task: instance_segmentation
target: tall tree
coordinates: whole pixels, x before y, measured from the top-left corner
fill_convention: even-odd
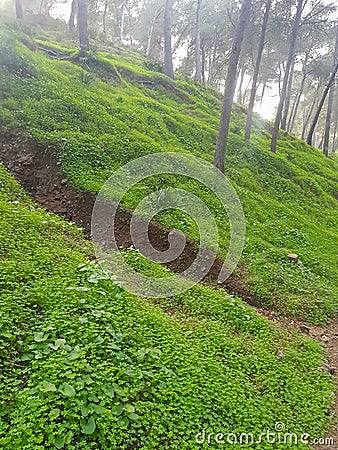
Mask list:
[[[15,0],[16,15],[16,19],[20,20],[23,19],[23,9],[22,0]]]
[[[307,50],[307,51],[304,58],[302,72],[302,77],[298,91],[296,94],[289,119],[287,129],[287,131],[291,133],[293,130],[294,125],[298,110],[301,99],[303,93],[306,80],[307,76],[308,76],[307,69],[307,65],[309,57],[309,50]]]
[[[294,56],[291,66],[288,82],[285,99],[282,118],[281,121],[281,129],[286,131],[287,127],[287,119],[288,119],[291,100],[292,91],[295,66],[296,61]]]
[[[266,0],[265,11],[263,19],[260,40],[258,50],[253,77],[251,92],[248,110],[245,131],[245,139],[250,140],[252,122],[253,112],[254,105],[256,97],[258,84],[258,79],[262,57],[264,47],[265,43],[265,39],[267,27],[271,6],[272,0]]]
[[[147,57],[149,57],[154,33],[155,26],[158,20],[159,16],[159,11],[160,9],[158,1],[155,5],[155,9],[153,15],[152,13],[151,18],[149,21],[149,26],[147,32],[147,37],[146,52],[145,52]]]
[[[301,21],[304,3],[304,0],[298,0],[297,5],[297,9],[293,27],[292,30],[287,62],[284,74],[284,78],[279,102],[276,117],[272,134],[271,151],[275,153],[276,151],[278,135],[279,135],[279,127],[281,122],[283,109],[285,101],[289,79],[290,71],[294,60],[295,52],[295,47]]]
[[[164,71],[167,76],[171,78],[174,78],[173,60],[172,55],[172,0],[166,0],[165,4],[164,23]]]
[[[197,0],[196,24],[195,37],[195,81],[201,83],[202,81],[202,72],[201,49],[201,6],[202,0]]]
[[[120,32],[119,39],[120,43],[124,42],[123,41],[124,32],[125,26],[125,17],[127,5],[127,0],[123,0],[121,14]]]
[[[81,52],[84,52],[89,51],[89,44],[88,29],[87,8],[87,4],[86,0],[77,0],[78,4],[78,24],[79,34],[80,48]]]
[[[335,60],[335,65],[333,69],[328,83],[325,89],[321,99],[318,106],[317,110],[312,123],[307,139],[307,143],[311,146],[313,142],[314,132],[316,128],[320,114],[328,94],[335,81],[335,79],[338,69],[338,60]]]
[[[108,0],[105,0],[104,5],[103,17],[102,22],[103,28],[103,32],[106,38],[107,34],[107,22],[108,4]],[[77,0],[72,0],[75,1]]]
[[[73,31],[75,28],[75,20],[77,9],[77,0],[72,0],[71,7],[71,12],[68,24],[69,31]]]
[[[303,122],[301,138],[303,140],[305,140],[307,129],[309,123],[315,107],[317,102],[318,102],[318,97],[320,89],[320,83],[318,82],[315,88],[315,90],[312,96],[312,100],[308,109],[306,111],[304,108],[303,117]]]
[[[329,150],[330,133],[332,117],[333,101],[334,98],[335,82],[333,82],[329,92],[328,103],[327,113],[326,118],[324,138],[323,147],[323,151],[326,156],[328,156]],[[333,71],[338,60],[338,23],[337,21],[336,30],[336,38],[334,55],[333,62],[333,67],[332,69]]]
[[[215,153],[214,160],[214,165],[224,174],[225,155],[232,109],[234,96],[236,87],[237,75],[237,68],[246,27],[250,16],[251,4],[251,0],[243,0],[238,21],[235,28],[232,47],[228,66],[227,75],[225,82],[225,90],[221,116]]]

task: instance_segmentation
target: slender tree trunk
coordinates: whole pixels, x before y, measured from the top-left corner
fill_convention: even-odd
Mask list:
[[[320,85],[320,83],[318,83],[313,98],[313,100],[307,114],[306,113],[306,118],[303,124],[302,134],[301,139],[304,140],[305,140],[306,130],[307,132],[307,127],[311,118],[313,112],[317,101],[317,97],[319,93]]]
[[[336,75],[338,70],[338,61],[337,59],[336,63],[335,67],[334,67],[328,83],[325,89],[321,99],[315,115],[307,138],[307,143],[312,146],[313,137],[316,126],[323,106],[325,102],[327,96],[335,80]]]
[[[292,63],[294,59],[295,47],[300,25],[303,9],[303,0],[298,0],[297,9],[296,15],[292,31],[291,36],[288,59],[285,71],[281,95],[277,111],[274,127],[272,134],[271,149],[272,152],[276,153],[278,134],[279,136],[279,127],[281,122],[283,109],[286,95],[287,91],[288,80]]]
[[[265,81],[262,87],[261,98],[260,105],[262,106],[265,93],[267,84]]]
[[[87,10],[87,5],[86,0],[77,0],[78,4],[78,24],[79,34],[80,48],[81,52],[84,52],[89,51],[89,40],[88,33]]]
[[[291,65],[288,83],[286,95],[284,105],[284,110],[281,122],[281,129],[286,130],[287,120],[289,114],[289,110],[291,101],[292,89],[294,73],[295,63],[295,58],[293,58],[293,61]]]
[[[243,0],[240,15],[235,29],[233,43],[228,66],[227,75],[225,82],[225,90],[217,142],[214,159],[214,166],[224,173],[226,147],[228,138],[231,113],[236,86],[236,76],[238,63],[245,31],[250,16],[251,4],[251,0]]]
[[[16,13],[16,19],[18,20],[22,20],[23,18],[23,9],[22,0],[17,0],[15,1]]]
[[[245,140],[250,140],[252,122],[254,105],[257,92],[258,83],[258,79],[262,57],[263,49],[264,49],[266,32],[268,23],[271,6],[272,0],[267,0],[263,19],[260,39],[257,57],[256,60],[250,97],[245,130]],[[262,98],[264,94],[266,84],[264,84]]]
[[[328,157],[329,151],[330,133],[331,129],[332,111],[333,104],[334,90],[334,82],[329,92],[328,99],[327,115],[326,116],[325,127],[323,143],[323,152],[326,157]]]
[[[282,82],[283,70],[285,73],[285,68],[283,64],[279,63],[278,66],[279,71],[278,76],[278,84],[279,96],[281,96],[282,90]]]
[[[75,28],[75,20],[77,9],[77,0],[72,0],[71,8],[71,12],[68,24],[69,31],[73,31]]]
[[[151,21],[150,26],[148,30],[147,43],[146,52],[146,56],[149,57],[151,48],[151,44],[152,42],[154,29],[156,20],[158,13],[158,7],[157,5],[155,12]]]
[[[213,87],[214,87],[215,77],[215,72],[214,68],[215,64],[217,51],[216,46],[214,46],[213,49],[212,53],[209,58],[209,67],[208,82],[208,86]]]
[[[202,83],[205,84],[205,74],[206,58],[206,54],[205,47],[203,44],[201,47],[202,64],[201,69],[202,67]]]
[[[164,48],[164,71],[167,76],[173,79],[174,77],[173,61],[172,56],[172,37],[171,33],[172,17],[172,0],[166,0],[165,6],[164,25],[164,41],[165,39]]]
[[[201,83],[202,81],[202,77],[201,56],[201,32],[200,28],[201,24],[201,6],[202,0],[197,0],[197,5],[195,33],[195,81]]]
[[[44,15],[48,16],[49,14],[49,0],[41,0],[39,11],[40,16],[41,15],[44,14]],[[44,13],[43,14],[43,9],[44,9]]]
[[[242,94],[243,85],[246,69],[244,65],[243,65],[240,70],[240,81],[238,89],[237,102],[240,104],[242,104],[243,99]],[[238,79],[238,75],[236,78]]]
[[[102,20],[103,32],[105,36],[106,39],[107,37],[107,20],[108,4],[108,0],[105,0],[104,7],[103,15]],[[74,0],[72,1],[77,1],[75,0]]]
[[[302,78],[298,93],[297,93],[291,112],[287,128],[288,132],[292,132],[293,130],[295,119],[296,118],[300,102],[304,90],[305,82],[307,77],[307,73],[306,71],[309,54],[308,52],[307,52],[304,60],[302,74]]]
[[[322,135],[321,138],[320,142],[318,146],[319,149],[323,149],[324,135]]]
[[[147,43],[146,52],[146,56],[149,57],[151,46],[153,34],[154,28],[154,23],[153,21],[150,25],[148,32]]]
[[[335,81],[333,81],[332,85],[329,92],[328,103],[327,113],[326,117],[325,128],[323,148],[323,151],[326,157],[327,155],[328,157],[329,149],[330,132],[332,117],[333,101],[334,97],[335,85]],[[337,22],[336,35],[336,41],[335,46],[333,66],[334,71],[334,67],[338,60],[338,24]]]
[[[336,149],[336,143],[338,127],[338,120],[336,120],[334,130],[332,142],[332,153],[335,153]]]
[[[210,86],[211,76],[212,63],[212,59],[211,52],[208,57],[208,73],[207,82],[207,86]]]
[[[122,7],[121,22],[120,31],[120,35],[119,40],[121,44],[123,41],[124,32],[125,24],[125,12],[127,4],[127,0],[125,0],[123,3]]]
[[[244,91],[242,98],[242,105],[245,106],[247,105],[247,99],[249,91],[250,86],[252,85],[252,81],[253,77],[251,75]]]

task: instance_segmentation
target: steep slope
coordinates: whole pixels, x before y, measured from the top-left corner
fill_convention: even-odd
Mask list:
[[[142,59],[133,55],[122,57],[104,52],[89,56],[86,60],[77,58],[74,50],[63,48],[54,43],[38,40],[35,45],[32,38],[17,30],[13,31],[2,30],[1,59],[1,90],[3,99],[0,111],[2,126],[2,138],[10,140],[14,130],[20,129],[44,151],[53,151],[64,174],[75,188],[96,194],[114,170],[132,159],[154,152],[189,152],[212,161],[221,101],[220,95],[204,87],[180,80],[174,83],[161,74],[147,70]],[[279,142],[277,156],[269,152],[269,127],[256,116],[255,121],[256,130],[251,145],[243,144],[243,129],[245,114],[238,106],[233,116],[230,142],[226,161],[227,175],[238,192],[246,214],[247,236],[240,272],[244,289],[266,308],[273,308],[281,313],[315,322],[323,322],[337,310],[338,275],[335,249],[338,239],[336,227],[337,211],[337,163],[322,156],[320,152],[289,135],[285,135]],[[164,177],[150,180],[147,185],[133,190],[124,199],[124,207],[134,208],[146,192],[162,187],[175,185],[200,195],[213,213],[220,232],[220,258],[225,256],[229,239],[229,225],[226,217],[211,193],[202,191],[199,185],[184,177],[174,180]],[[172,211],[157,216],[158,220],[168,227],[180,229],[194,241],[198,242],[198,234],[193,222],[183,214]],[[297,265],[289,263],[286,255],[290,252],[299,254],[300,260]],[[54,49],[52,59],[49,50]],[[31,51],[36,46],[41,50]]]
[[[332,379],[322,368],[325,362],[321,345],[306,337],[284,331],[258,315],[240,300],[206,287],[197,286],[177,299],[180,309],[168,299],[161,304],[162,308],[130,295],[106,278],[106,274],[93,262],[90,247],[76,227],[51,214],[37,208],[0,165],[1,256],[0,265],[0,447],[5,450],[16,448],[33,450],[61,448],[74,449],[193,449],[201,448],[194,437],[205,429],[207,433],[253,433],[255,442],[266,429],[275,432],[275,423],[285,423],[285,431],[319,437],[328,425],[327,410],[331,402]],[[250,448],[272,448],[266,441],[252,444]],[[209,448],[220,448],[213,436]],[[160,273],[164,269],[152,263],[152,270]],[[136,259],[137,255],[131,252],[128,257]],[[299,444],[299,448],[308,448],[307,444]]]

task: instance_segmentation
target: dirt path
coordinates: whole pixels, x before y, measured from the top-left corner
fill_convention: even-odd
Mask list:
[[[69,185],[67,178],[61,173],[55,157],[51,150],[47,151],[43,148],[38,148],[36,144],[28,141],[24,138],[18,136],[5,140],[0,138],[0,160],[27,191],[38,205],[53,213],[62,216],[68,221],[74,222],[78,226],[83,228],[86,235],[90,238],[92,214],[96,196],[87,192],[79,192]],[[133,243],[130,233],[130,223],[132,216],[132,211],[124,210],[118,210],[115,219],[114,233],[119,248],[129,248]],[[168,263],[168,268],[177,273],[182,273],[194,262],[197,252],[193,242],[187,238],[185,248],[178,258]],[[171,230],[158,223],[150,222],[149,227],[149,239],[154,248],[161,252],[168,250],[169,246],[168,236]],[[244,288],[242,281],[244,267],[240,269],[226,281],[225,286],[229,292],[243,298],[249,303],[256,306],[257,302],[254,296]],[[223,260],[216,259],[212,267],[205,278],[207,282],[213,283],[218,280],[218,276],[223,265]],[[105,212],[109,217],[109,203]]]
[[[34,144],[19,136],[8,139],[0,139],[0,159],[8,169],[30,194],[38,205],[75,223],[84,229],[86,235],[90,237],[92,210],[96,199],[94,195],[84,192],[79,192],[70,186],[66,177],[61,173],[55,157],[51,151],[40,149]],[[267,317],[271,322],[280,323],[286,328],[293,329],[306,334],[320,342],[326,347],[328,362],[324,369],[335,377],[338,393],[338,318],[333,319],[327,327],[313,326],[286,318],[282,318],[275,313],[257,307],[257,302],[255,298],[243,285],[241,279],[245,267],[240,267],[236,275],[232,275],[225,284],[224,288],[230,293],[242,298],[253,307],[258,313]],[[130,232],[131,211],[119,211],[116,217],[115,235],[119,246],[128,249],[132,243]],[[184,250],[177,259],[167,265],[172,271],[180,273],[190,267],[196,256],[196,251],[192,242],[188,240]],[[159,224],[151,223],[149,227],[149,239],[154,248],[160,251],[168,250],[168,235],[170,231]],[[338,450],[338,429],[336,424],[327,434],[326,438],[334,440],[334,445],[319,444],[314,446],[314,450]],[[208,274],[205,281],[214,285],[223,264],[222,260],[216,260]],[[333,408],[338,419],[338,398],[335,397]]]

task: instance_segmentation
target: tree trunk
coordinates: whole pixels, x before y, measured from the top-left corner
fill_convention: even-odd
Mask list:
[[[307,139],[307,143],[312,146],[313,137],[316,126],[323,106],[324,104],[329,91],[334,83],[335,79],[338,69],[338,61],[336,61],[335,67],[334,67],[328,83],[325,89],[318,107],[311,126]]]
[[[22,20],[23,18],[23,9],[22,0],[17,0],[15,1],[16,13],[16,19],[18,20]]]
[[[267,85],[266,81],[265,83],[264,81],[262,88],[261,97],[260,106],[262,106],[265,93]]]
[[[249,79],[249,80],[242,96],[242,105],[245,106],[247,105],[247,99],[249,91],[250,86],[252,85],[252,81],[253,77],[251,75]]]
[[[335,81],[333,81],[332,85],[329,92],[328,103],[327,114],[326,116],[325,129],[323,147],[323,151],[324,155],[328,157],[329,149],[330,132],[332,117],[333,101],[334,97],[335,85]],[[334,67],[338,60],[338,25],[337,23],[335,49],[334,54],[333,69],[334,71]]]
[[[301,83],[292,108],[287,128],[288,132],[292,133],[294,125],[295,119],[296,118],[300,102],[304,89],[305,83],[307,76],[306,70],[308,61],[309,53],[307,52],[304,59],[303,68],[302,73],[303,71]]]
[[[71,12],[68,24],[69,31],[73,31],[75,28],[75,20],[77,9],[77,0],[72,0],[71,8]]]
[[[203,45],[202,44],[201,48],[202,64],[201,62],[202,74],[202,82],[204,85],[206,81],[205,78],[205,73],[206,59],[206,55],[205,46]]]
[[[107,22],[108,4],[108,0],[105,0],[104,7],[103,15],[102,19],[102,23],[103,31],[105,38],[107,38]]]
[[[49,4],[49,0],[41,0],[39,11],[40,16],[41,15],[44,14],[46,16],[50,15],[49,14],[50,5]],[[44,13],[43,11],[44,9]]]
[[[284,109],[283,116],[281,122],[281,129],[286,130],[287,120],[289,113],[290,105],[291,101],[292,89],[294,73],[295,63],[295,58],[293,58],[293,61],[291,65],[290,72],[287,89],[284,105]]]
[[[121,22],[120,31],[120,35],[119,40],[121,44],[123,41],[124,32],[125,24],[125,12],[127,4],[127,0],[125,0],[123,3],[122,7]]]
[[[214,159],[214,165],[224,174],[225,155],[230,123],[232,106],[236,87],[236,76],[238,63],[245,31],[250,16],[251,4],[251,0],[243,0],[240,15],[235,29],[233,43],[228,66],[227,75],[225,82],[225,90],[221,116],[220,121],[217,142]]]
[[[174,77],[173,61],[172,56],[172,37],[171,33],[172,11],[172,0],[166,0],[165,6],[164,25],[164,41],[165,39],[164,48],[164,73],[169,77],[173,79]]]
[[[335,153],[336,151],[336,143],[338,127],[338,120],[336,120],[334,130],[332,142],[332,153]]]
[[[154,27],[154,22],[152,22],[148,31],[147,43],[146,52],[146,56],[149,57],[151,46],[152,39],[153,35]]]
[[[266,32],[271,6],[272,0],[267,0],[263,19],[260,39],[257,57],[255,65],[254,73],[249,104],[246,123],[245,132],[245,140],[250,140],[252,122],[253,112],[254,105],[257,92],[257,85],[260,68],[263,50],[264,49]],[[263,96],[265,89],[265,84],[263,90]]]
[[[246,69],[244,65],[243,65],[240,70],[240,81],[238,89],[237,102],[240,104],[242,104],[243,99],[242,94],[243,84],[246,71]],[[238,79],[238,75],[236,78]]]
[[[294,59],[295,47],[298,34],[300,26],[303,9],[303,0],[298,0],[296,16],[292,30],[289,51],[288,59],[285,71],[281,94],[276,116],[274,127],[272,134],[271,149],[272,152],[276,153],[278,134],[279,136],[279,127],[281,122],[283,109],[286,95],[287,91],[288,80],[292,63]]]
[[[146,56],[149,57],[151,48],[151,45],[153,37],[154,29],[157,17],[159,12],[158,10],[159,6],[157,4],[155,11],[155,12],[151,21],[150,26],[148,31],[146,52]]]
[[[217,50],[215,45],[213,48],[212,54],[210,54],[209,59],[208,82],[208,86],[212,87],[216,87],[214,86],[215,76],[215,72],[214,67],[215,65]]]
[[[201,21],[201,4],[202,0],[197,0],[196,26],[195,35],[195,81],[201,83],[202,81],[202,77],[201,56],[201,33],[200,29]]]
[[[313,100],[306,116],[306,118],[303,124],[302,134],[301,139],[304,140],[305,140],[305,136],[309,122],[313,112],[314,108],[316,104],[318,93],[319,95],[320,84],[319,82],[315,90],[315,92],[313,98]]]
[[[86,0],[77,0],[78,4],[78,22],[79,34],[80,48],[81,52],[85,52],[89,51],[89,40],[88,33],[87,10],[87,5]]]

